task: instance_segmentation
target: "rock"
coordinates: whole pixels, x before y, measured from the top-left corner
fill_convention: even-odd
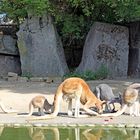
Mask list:
[[[125,77],[127,76],[128,64],[128,56],[129,48],[128,44],[129,36],[128,30],[126,27],[108,24],[107,23],[103,23],[95,22],[93,26],[91,28],[87,36],[84,47],[82,59],[80,64],[76,70],[78,72],[84,72],[90,70],[94,72],[98,70],[101,66],[103,66],[107,67],[108,70],[109,68],[109,77]]]
[[[32,82],[40,82],[53,83],[61,83],[62,81],[62,77],[31,77],[30,80]]]
[[[3,76],[8,76],[8,72],[12,72],[16,73],[20,75],[21,73],[20,61],[19,57],[15,56],[0,55],[0,76],[5,77]]]
[[[8,81],[17,81],[18,79],[18,74],[13,72],[8,72]]]
[[[20,27],[20,29],[18,33],[17,32],[18,38],[18,46],[21,60],[21,64],[22,74],[24,75],[29,74],[32,76],[37,77],[56,76],[62,76],[68,72],[68,67],[65,59],[63,47],[61,41],[53,24],[52,19],[50,16],[35,17],[29,16],[29,18],[25,20],[25,21]]]
[[[18,49],[16,45],[16,39],[15,39],[11,36],[10,35],[6,35],[0,34],[0,53],[2,54],[19,55]]]
[[[18,77],[8,77],[8,81],[10,82],[14,82],[18,80]]]
[[[18,77],[18,74],[13,72],[8,72],[8,77]]]
[[[22,77],[18,76],[18,81],[21,82],[28,82],[28,78],[26,77]]]
[[[50,83],[53,83],[51,82],[56,83],[61,83],[62,81],[62,77],[48,77],[44,78],[45,82]]]
[[[140,78],[140,21],[136,21],[138,22],[134,22],[130,23],[129,27],[130,29],[130,43],[129,56],[128,75],[134,78]]]
[[[44,79],[41,77],[31,77],[30,80],[32,82],[44,82]]]

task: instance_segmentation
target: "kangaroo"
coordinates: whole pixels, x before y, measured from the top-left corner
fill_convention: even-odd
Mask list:
[[[48,139],[48,136],[46,139],[46,132],[48,134],[48,130],[50,134],[51,131],[51,136],[49,138],[52,139],[56,140],[60,140],[60,134],[59,129],[54,127],[51,128],[47,127],[49,128],[45,128],[45,130],[42,128],[33,127],[29,127],[28,129],[29,135],[31,139],[32,140],[44,140]],[[46,129],[47,131],[47,132],[45,131]]]
[[[140,112],[139,103],[139,95],[138,96],[137,99],[131,107],[130,105],[130,112],[129,112],[131,116],[140,116]],[[130,85],[129,86],[129,87],[134,89],[138,90],[138,95],[139,93],[140,91],[140,83],[134,83]]]
[[[19,111],[11,109],[6,109],[5,106],[1,100],[0,101],[0,107],[4,113],[17,113]]]
[[[87,129],[85,130],[81,133],[85,136],[86,140],[100,140],[101,139],[103,134],[103,130],[101,129],[99,129],[97,133],[94,134],[92,131],[94,129]]]
[[[114,103],[120,103],[121,105],[122,101],[120,93],[118,97],[114,95],[114,94],[111,87],[109,85],[105,84],[99,84],[99,85],[95,87],[95,91],[97,98],[101,100],[105,100],[106,102],[106,112],[115,112],[115,107]],[[111,109],[111,103],[113,105],[113,109]]]
[[[117,113],[112,113],[102,114],[99,116],[118,116],[125,112],[125,111],[128,106],[130,110],[129,114],[132,116],[140,116],[139,109],[138,93],[140,91],[137,89],[140,89],[140,85],[139,83],[135,83],[131,85],[126,88],[123,93],[122,104],[122,105],[121,109],[116,112]]]
[[[38,108],[38,111],[39,115],[43,116],[44,114],[44,110],[43,112],[44,108],[46,112],[51,113],[53,109],[53,105],[49,104],[48,100],[43,96],[39,95],[40,96],[36,96],[30,101],[29,106],[29,114],[26,116],[31,116],[33,114],[33,110],[34,108]]]
[[[45,119],[49,118],[53,118],[57,116],[59,112],[60,108],[60,104],[62,100],[63,99],[67,101],[68,101],[68,116],[71,116],[72,114],[72,99],[75,99],[75,112],[74,116],[77,117],[79,117],[80,101],[83,106],[83,108],[88,114],[93,115],[97,115],[103,111],[103,105],[105,102],[106,101],[102,101],[96,97],[90,89],[88,85],[83,79],[75,77],[71,77],[73,78],[69,78],[63,81],[59,86],[54,97],[54,103],[53,101],[54,109],[54,110],[52,114],[44,116],[36,117],[30,119],[32,120]],[[98,113],[90,109],[92,107],[96,107],[98,111]]]

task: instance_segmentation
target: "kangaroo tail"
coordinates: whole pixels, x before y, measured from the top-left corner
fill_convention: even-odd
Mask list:
[[[19,111],[11,109],[6,109],[3,103],[0,101],[0,107],[4,113],[17,113]]]
[[[53,114],[43,116],[35,117],[31,117],[26,120],[27,121],[32,121],[39,120],[43,120],[52,119],[56,117],[56,115],[52,113]]]
[[[101,116],[112,117],[119,116],[124,113],[127,107],[126,103],[125,105],[123,105],[121,109],[114,113],[108,113],[99,115],[97,116]]]

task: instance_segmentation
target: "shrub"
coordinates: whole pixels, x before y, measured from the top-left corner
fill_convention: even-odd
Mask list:
[[[107,78],[107,77],[109,73],[109,71],[107,67],[103,65],[101,65],[98,70],[94,72],[90,70],[88,70],[82,73],[80,73],[73,71],[69,73],[64,76],[64,79],[71,77],[77,77],[81,78],[85,80],[96,80],[103,79]]]

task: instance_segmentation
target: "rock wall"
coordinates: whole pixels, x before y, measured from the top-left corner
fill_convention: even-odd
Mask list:
[[[20,59],[19,56],[6,55],[4,54],[5,55],[0,54],[0,77],[6,77],[9,71],[10,72],[14,72],[20,75],[21,73],[20,63]]]
[[[130,41],[129,56],[129,62],[128,75],[135,78],[140,78],[140,22],[132,22],[134,23],[130,23],[129,27],[130,33]]]
[[[17,33],[18,39],[18,46],[20,54],[22,74],[24,75],[28,74],[32,76],[62,76],[68,72],[68,69],[67,64],[65,58],[63,47],[61,41],[53,24],[52,19],[50,16],[37,17],[33,16],[29,16],[21,26],[19,32]]]
[[[15,34],[16,28],[12,28],[12,24],[10,27],[0,26],[0,77],[7,76],[7,72],[14,72],[20,75],[21,73],[21,67],[22,69],[22,73],[26,76],[43,76],[41,77],[50,76],[61,76],[69,71],[65,60],[63,48],[61,42],[54,26],[50,17],[45,17],[41,18],[37,17],[38,18],[31,18],[27,20],[22,24],[18,33],[19,38],[18,41],[18,49],[17,46],[17,39]],[[136,78],[140,78],[140,22],[134,22],[129,24],[129,31],[130,37],[128,35],[128,30],[126,27],[113,25],[109,24],[96,22],[91,28],[90,32],[88,34],[85,42],[82,60],[76,71],[81,72],[88,70],[96,71],[101,65],[105,66],[109,69],[110,73],[109,77],[126,77],[127,75]],[[71,57],[70,53],[66,53],[67,57]],[[20,50],[20,56],[18,55]],[[130,38],[128,42],[128,37]],[[22,66],[20,65],[22,61]],[[128,45],[129,42],[130,48]]]
[[[21,68],[19,55],[17,46],[16,45],[16,39],[15,39],[10,35],[4,35],[1,31],[0,38],[0,76],[2,77],[7,76],[8,72],[14,72],[20,74],[21,74]]]
[[[128,47],[129,39],[129,33],[127,28],[122,26],[113,25],[105,23],[102,23],[96,22],[91,28],[87,36],[84,47],[83,54],[81,62],[76,71],[80,72],[84,72],[88,70],[95,71],[96,71],[103,65],[108,68],[109,72],[109,77],[127,77],[128,63],[128,59],[129,45]]]

